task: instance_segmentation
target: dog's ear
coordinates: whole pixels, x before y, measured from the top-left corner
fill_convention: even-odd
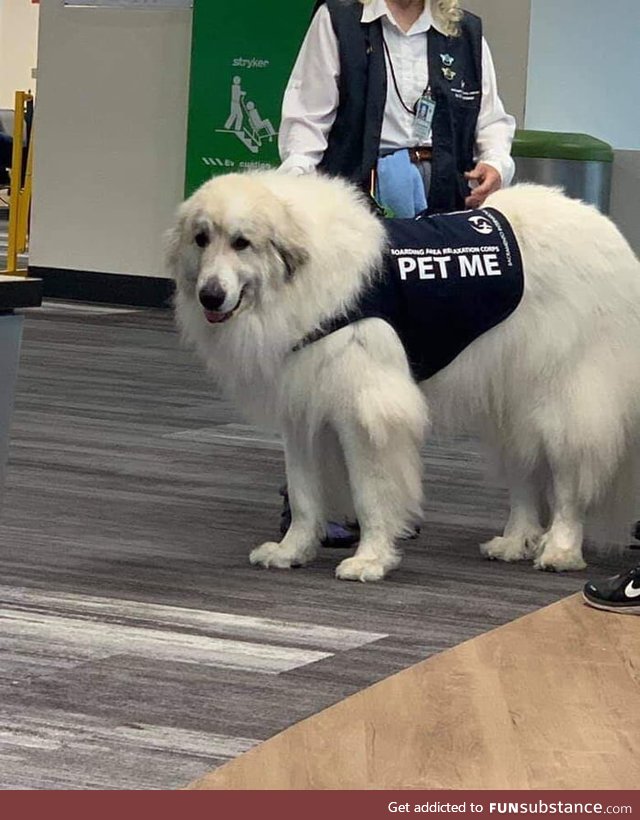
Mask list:
[[[293,279],[297,270],[307,263],[309,259],[309,254],[307,250],[301,246],[289,243],[285,243],[281,240],[273,239],[272,244],[277,254],[281,259],[285,268],[285,281],[289,282]]]
[[[304,266],[309,261],[310,255],[306,247],[307,243],[305,233],[289,207],[282,202],[283,210],[281,228],[277,231],[271,241],[276,252],[282,261],[285,269],[285,281],[289,282],[294,278],[298,270]]]
[[[186,219],[186,210],[183,204],[178,210],[174,219],[174,223],[166,232],[164,238],[164,260],[165,268],[174,280],[177,278],[180,259],[180,251],[182,243]]]

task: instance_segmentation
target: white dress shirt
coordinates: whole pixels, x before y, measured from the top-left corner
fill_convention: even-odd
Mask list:
[[[338,83],[340,74],[338,45],[327,6],[323,4],[315,15],[302,45],[284,96],[279,137],[279,147],[283,171],[297,174],[310,172],[319,164],[327,147],[328,136],[335,120],[339,101]],[[427,1],[421,15],[406,33],[396,23],[384,0],[374,0],[363,7],[362,21],[368,23],[380,18],[400,93],[407,106],[411,109],[428,85],[428,69],[426,32],[435,24]],[[510,152],[515,129],[515,120],[505,110],[497,92],[496,75],[489,47],[483,37],[482,50],[482,96],[476,134],[476,161],[485,162],[498,170],[504,186],[509,185],[514,175],[514,165]],[[381,150],[404,148],[419,144],[413,133],[413,115],[404,108],[396,93],[387,59],[387,91],[380,145]]]

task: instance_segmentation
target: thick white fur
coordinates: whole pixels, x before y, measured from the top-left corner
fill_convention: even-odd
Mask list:
[[[283,434],[294,523],[280,543],[266,543],[251,552],[251,562],[284,569],[313,559],[328,520],[356,516],[363,532],[357,552],[337,567],[338,578],[379,580],[400,562],[394,542],[419,519],[422,495],[420,445],[428,428],[479,433],[492,449],[510,488],[511,511],[504,533],[480,547],[485,556],[510,561],[531,558],[539,569],[569,570],[583,568],[582,545],[586,516],[616,507],[617,522],[634,511],[620,502],[634,499],[640,423],[640,264],[615,226],[594,209],[547,188],[523,184],[494,194],[486,203],[502,211],[514,227],[524,258],[526,285],[521,304],[510,318],[474,342],[448,367],[418,387],[412,380],[402,346],[393,330],[381,320],[367,319],[292,353],[291,348],[324,319],[352,303],[361,287],[376,273],[384,240],[383,227],[350,185],[318,176],[290,177],[267,171],[218,178],[204,185],[181,209],[169,239],[168,262],[177,283],[176,314],[184,339],[195,348],[223,389],[254,422],[277,427]],[[198,301],[198,290],[213,280],[229,294],[223,310],[231,310],[243,293],[238,311],[224,324],[209,325]],[[252,242],[251,248],[233,252],[229,238],[240,233]],[[193,243],[195,233],[209,230],[212,243],[203,251]]]

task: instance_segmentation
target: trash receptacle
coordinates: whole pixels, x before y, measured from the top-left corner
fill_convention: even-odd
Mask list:
[[[609,213],[613,157],[613,149],[608,143],[584,134],[564,133],[530,130],[518,130],[515,137],[512,152],[516,166],[515,182],[531,182],[564,188],[568,196],[596,205],[604,213]]]

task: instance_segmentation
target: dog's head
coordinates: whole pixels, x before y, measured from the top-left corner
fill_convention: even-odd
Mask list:
[[[232,320],[243,311],[260,309],[264,302],[288,286],[308,260],[304,231],[287,203],[273,192],[264,181],[269,176],[257,174],[230,174],[209,181],[180,207],[175,224],[168,235],[167,254],[168,266],[181,296],[199,302],[205,319],[215,325]]]

